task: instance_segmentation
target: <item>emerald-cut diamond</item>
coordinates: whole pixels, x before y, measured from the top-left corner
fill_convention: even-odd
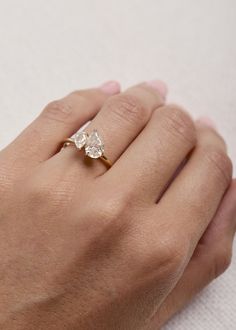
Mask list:
[[[89,135],[85,144],[85,151],[86,155],[92,158],[98,158],[102,156],[104,152],[104,145],[100,136],[99,135],[97,130],[93,130]]]
[[[74,136],[74,140],[75,144],[78,149],[82,149],[85,145],[88,138],[87,133],[84,131],[78,131]]]

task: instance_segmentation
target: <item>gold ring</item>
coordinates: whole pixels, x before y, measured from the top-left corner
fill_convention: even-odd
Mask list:
[[[86,156],[87,156],[94,159],[100,159],[109,169],[112,165],[112,163],[104,154],[104,145],[100,136],[98,132],[95,128],[90,134],[84,131],[78,131],[74,136],[63,141],[62,149],[63,148],[65,148],[71,145],[75,146],[76,148],[80,150],[84,149],[85,151]]]

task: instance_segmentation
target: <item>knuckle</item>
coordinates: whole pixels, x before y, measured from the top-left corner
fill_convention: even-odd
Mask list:
[[[86,222],[86,228],[89,228],[89,235],[96,238],[96,240],[106,243],[109,247],[109,249],[118,244],[126,237],[130,231],[130,224],[128,220],[129,215],[123,203],[118,200],[120,199],[111,198],[107,198],[106,200],[98,198],[94,204],[91,211],[91,205],[86,205],[89,209],[88,213],[89,217]]]
[[[118,119],[119,120],[126,121],[130,121],[131,123],[135,123],[141,121],[145,121],[149,114],[148,109],[145,108],[142,104],[138,98],[133,95],[127,94],[122,94],[124,95],[119,95],[111,97],[106,103],[106,105],[114,114]]]
[[[137,240],[135,248],[135,253],[140,257],[137,261],[140,265],[142,267],[146,265],[152,268],[154,272],[157,271],[159,275],[163,274],[174,273],[178,272],[182,267],[186,258],[186,245],[181,241],[176,239],[172,236],[167,235],[163,235],[161,240],[157,241],[152,239],[146,240]]]
[[[56,120],[57,121],[62,122],[68,119],[73,110],[73,108],[69,101],[64,99],[59,99],[61,100],[56,100],[49,103],[44,109],[42,113],[42,115],[50,119]]]
[[[192,119],[191,118],[183,109],[178,106],[174,105],[169,105],[165,107],[165,125],[169,132],[170,131],[174,136],[175,137],[180,138],[184,141],[193,146],[196,142],[196,131],[195,126]]]
[[[215,278],[219,276],[227,270],[231,263],[232,255],[232,249],[230,248],[221,248],[216,252],[215,257],[213,263],[213,277]]]
[[[227,185],[230,183],[232,175],[232,163],[230,159],[226,153],[222,150],[215,148],[211,147],[210,149],[209,147],[204,150],[205,157],[210,166],[211,172],[212,173],[217,176],[217,178]]]
[[[87,91],[83,90],[73,90],[66,98],[67,100],[71,98],[75,98],[77,104],[81,105],[81,107],[90,105],[89,104],[89,100],[90,102],[91,97],[94,97],[94,94],[90,95],[91,94]]]
[[[160,254],[163,261],[168,267],[169,268],[177,269],[182,265],[185,258],[186,251],[186,247],[183,241],[182,241],[178,239],[174,239],[173,236],[164,241],[162,245],[160,246],[159,247],[157,252]]]
[[[105,200],[100,202],[98,200],[94,208],[95,213],[95,217],[98,221],[100,225],[101,224],[104,223],[105,225],[123,218],[123,215],[125,208],[123,201],[118,198],[110,197]]]

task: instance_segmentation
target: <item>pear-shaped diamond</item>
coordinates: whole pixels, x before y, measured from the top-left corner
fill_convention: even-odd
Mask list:
[[[74,136],[74,140],[75,144],[78,149],[82,149],[85,145],[88,138],[87,133],[84,131],[78,131]]]
[[[97,131],[98,130],[93,130],[89,135],[86,142],[85,149],[86,155],[92,158],[98,158],[102,156],[104,152],[104,146],[100,136],[99,135]]]

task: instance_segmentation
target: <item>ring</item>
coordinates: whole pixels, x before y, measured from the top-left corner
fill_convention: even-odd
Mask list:
[[[109,169],[112,165],[112,163],[104,154],[104,144],[97,130],[95,129],[89,134],[84,131],[78,131],[74,136],[63,141],[63,145],[62,148],[65,148],[71,145],[75,146],[76,148],[80,150],[84,149],[85,151],[86,156],[87,156],[94,159],[100,159]]]

